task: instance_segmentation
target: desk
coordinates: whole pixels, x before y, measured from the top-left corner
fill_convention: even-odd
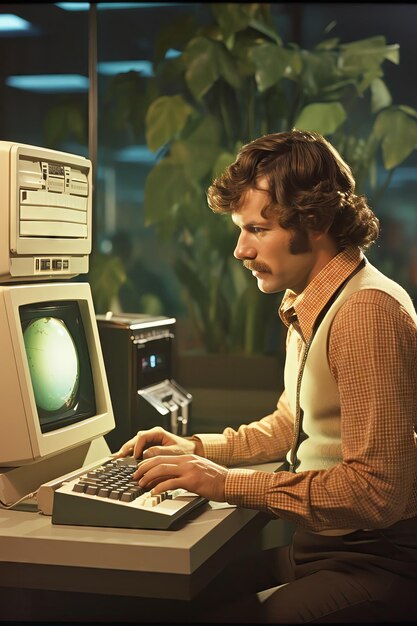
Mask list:
[[[91,595],[118,598],[118,605],[128,607],[127,598],[140,598],[158,600],[158,607],[163,606],[159,600],[190,601],[210,582],[225,565],[248,547],[271,518],[256,511],[240,508],[214,508],[214,504],[208,503],[191,515],[177,531],[157,531],[51,525],[51,519],[38,513],[19,511],[1,511],[0,516],[0,586],[3,592],[3,603],[12,597],[18,588],[67,594],[81,594],[84,599]],[[72,619],[65,611],[64,595],[59,595],[63,615],[54,614],[54,619]],[[257,466],[270,471],[276,464]],[[27,616],[14,613],[14,619],[28,619]],[[19,599],[19,606],[13,607],[21,612],[24,608]],[[47,619],[43,614],[36,619]],[[7,619],[13,618],[9,613]]]

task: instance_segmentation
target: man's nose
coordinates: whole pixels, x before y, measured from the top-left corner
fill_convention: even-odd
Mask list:
[[[233,254],[235,258],[240,260],[249,259],[253,259],[257,257],[256,249],[247,242],[244,232],[239,237],[238,241]]]

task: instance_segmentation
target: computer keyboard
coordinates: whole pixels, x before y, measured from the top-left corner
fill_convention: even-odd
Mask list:
[[[139,487],[132,477],[138,462],[130,457],[121,459],[111,458],[95,467],[89,467],[88,471],[62,484],[54,493],[52,516],[52,524],[60,524],[166,530],[171,528],[192,511],[208,501],[204,498],[181,489],[169,491],[157,496],[152,496],[150,492]]]

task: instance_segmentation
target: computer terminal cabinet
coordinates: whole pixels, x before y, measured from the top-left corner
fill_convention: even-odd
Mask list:
[[[116,314],[96,315],[98,327],[116,424],[116,428],[104,436],[112,452],[116,451],[139,431],[159,425],[176,434],[186,437],[190,432],[190,424],[192,396],[173,380],[173,350],[175,318],[124,313]]]

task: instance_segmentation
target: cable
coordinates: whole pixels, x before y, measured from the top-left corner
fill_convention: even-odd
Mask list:
[[[11,504],[6,504],[1,501],[0,502],[0,507],[4,509],[11,509],[22,502],[29,499],[36,497],[38,490],[37,490],[33,492],[25,495],[21,498],[15,502]]]

